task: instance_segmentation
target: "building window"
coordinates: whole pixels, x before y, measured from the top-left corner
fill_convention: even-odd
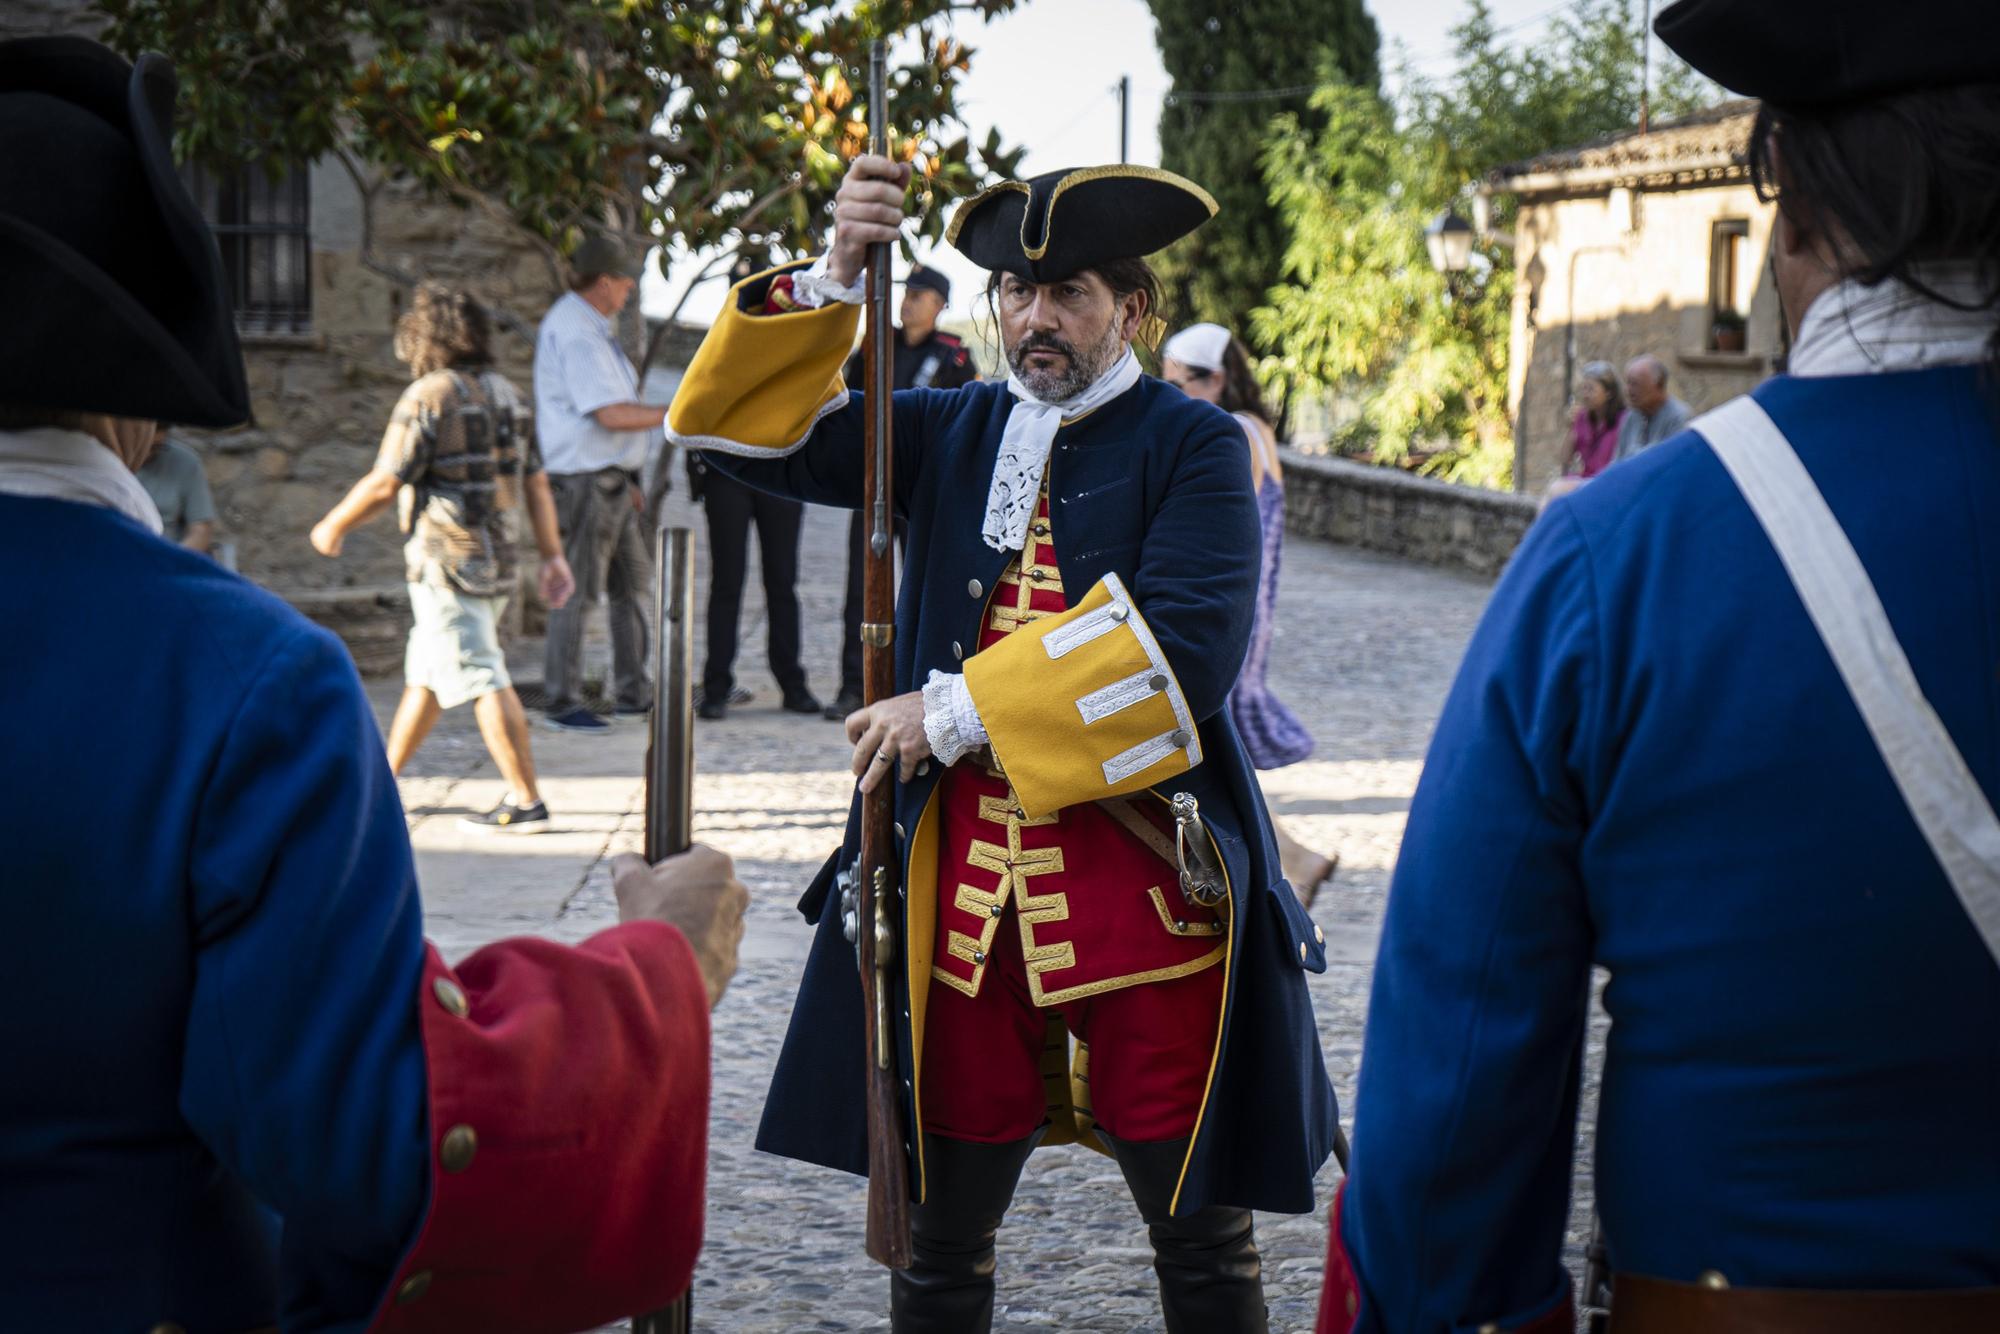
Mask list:
[[[274,179],[260,165],[221,173],[195,166],[184,167],[186,183],[216,236],[239,330],[245,334],[308,333],[311,324],[310,239],[310,201],[308,172],[297,164]]]
[[[1741,352],[1746,349],[1748,316],[1755,289],[1757,271],[1749,256],[1749,222],[1740,218],[1717,221],[1713,226],[1709,305],[1711,322],[1708,351]]]

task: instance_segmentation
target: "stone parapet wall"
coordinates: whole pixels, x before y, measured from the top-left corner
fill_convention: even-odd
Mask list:
[[[1437,481],[1392,468],[1367,465],[1283,449],[1287,529],[1293,533],[1473,573],[1498,575],[1536,517],[1538,505],[1530,497]]]

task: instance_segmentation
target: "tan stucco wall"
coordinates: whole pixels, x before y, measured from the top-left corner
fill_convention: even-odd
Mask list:
[[[1660,356],[1670,368],[1670,390],[1699,410],[1748,390],[1768,375],[1780,345],[1780,307],[1766,267],[1773,211],[1746,182],[1676,189],[1523,200],[1516,228],[1516,289],[1510,357],[1510,409],[1514,418],[1524,489],[1537,492],[1560,473],[1568,450],[1573,385],[1566,382],[1566,347],[1574,329],[1574,369],[1599,358],[1619,366],[1643,352]],[[1711,243],[1713,223],[1738,218],[1749,221],[1748,262],[1757,266],[1745,356],[1709,355]]]

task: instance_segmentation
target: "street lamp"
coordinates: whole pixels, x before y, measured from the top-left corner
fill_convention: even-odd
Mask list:
[[[1472,224],[1449,208],[1433,221],[1425,232],[1426,243],[1434,268],[1449,279],[1466,271],[1470,265],[1476,233]]]

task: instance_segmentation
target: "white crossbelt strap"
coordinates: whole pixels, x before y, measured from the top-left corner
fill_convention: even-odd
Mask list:
[[[1759,404],[1745,396],[1703,416],[1692,424],[1718,455],[1768,535],[1912,813],[1967,912],[2000,963],[2000,821],[1920,687],[1861,561],[1788,440]]]

